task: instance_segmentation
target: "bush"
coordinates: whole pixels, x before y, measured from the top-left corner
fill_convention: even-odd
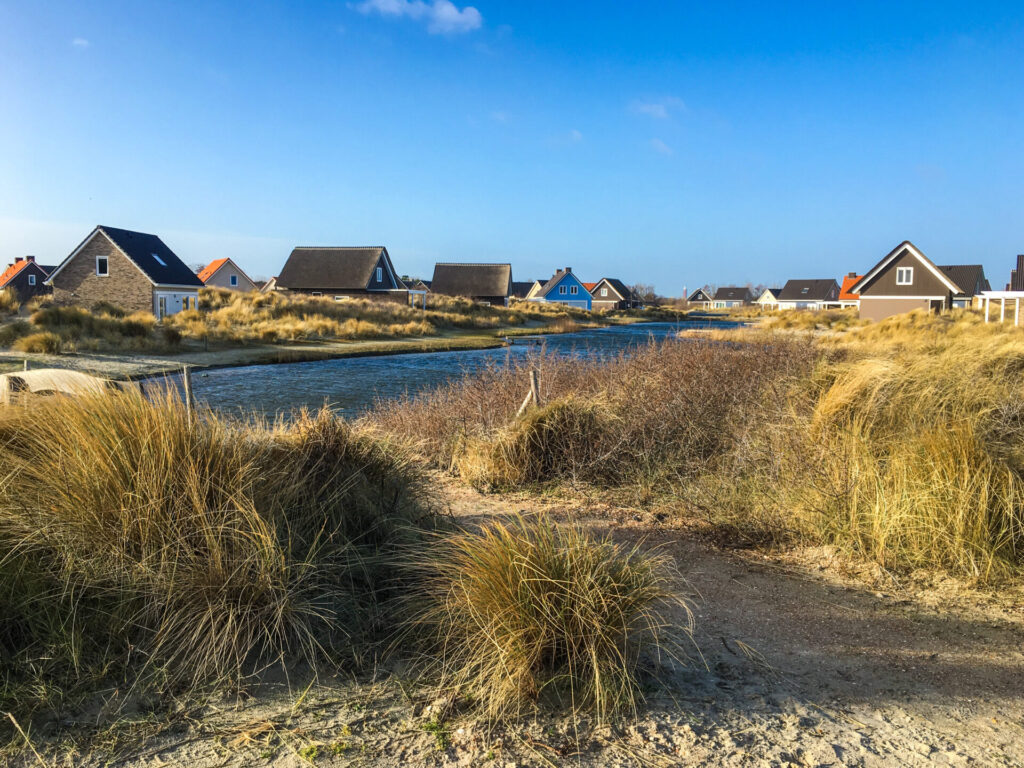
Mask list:
[[[16,314],[20,309],[21,303],[16,292],[11,288],[6,288],[0,291],[0,313],[7,314]]]
[[[229,680],[233,685],[268,662],[294,657],[318,664],[326,658],[356,657],[375,632],[400,570],[395,552],[407,546],[413,528],[431,522],[416,473],[388,444],[366,437],[327,413],[301,414],[289,425],[240,424],[202,413],[192,422],[182,403],[167,395],[153,404],[129,394],[49,401],[43,407],[7,409],[0,419],[0,453],[9,479],[0,494],[0,652],[0,708],[28,709],[50,690],[71,692],[115,678],[141,688],[172,685],[179,689]]]
[[[49,354],[56,354],[60,353],[62,346],[62,340],[57,334],[50,332],[42,332],[28,335],[17,339],[13,342],[12,346],[15,350],[28,353]]]
[[[543,517],[531,522],[517,516],[510,524],[492,523],[479,532],[464,532],[439,541],[423,564],[425,585],[414,596],[428,606],[411,624],[417,637],[428,640],[429,665],[439,674],[439,689],[469,695],[487,717],[493,720],[519,716],[524,706],[543,698],[569,703],[574,710],[589,709],[601,723],[621,714],[635,714],[638,696],[637,666],[646,649],[679,649],[678,640],[665,633],[669,627],[692,637],[692,615],[673,582],[669,559],[634,548],[622,549],[608,538],[594,539],[575,526],[560,526]]]

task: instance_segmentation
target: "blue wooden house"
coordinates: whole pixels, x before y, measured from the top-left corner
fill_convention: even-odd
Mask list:
[[[552,278],[545,283],[536,296],[529,300],[551,303],[560,303],[589,310],[592,308],[592,296],[585,286],[573,273],[571,267],[559,268]]]

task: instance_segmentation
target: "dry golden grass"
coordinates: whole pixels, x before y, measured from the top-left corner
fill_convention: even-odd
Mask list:
[[[857,308],[814,311],[806,310],[779,310],[762,315],[761,327],[768,330],[843,331],[868,324],[869,321],[859,319]]]
[[[438,689],[448,695],[470,694],[480,711],[491,721],[521,716],[524,708],[545,700],[592,712],[598,722],[606,722],[618,715],[635,715],[640,697],[636,670],[642,653],[663,651],[676,656],[682,636],[692,637],[693,621],[689,607],[679,595],[671,561],[665,556],[618,546],[609,538],[595,539],[577,526],[558,525],[545,518],[530,520],[518,517],[507,523],[491,523],[479,532],[453,534],[439,540],[419,566],[425,571],[415,599],[424,605],[410,624],[411,633],[428,648],[427,667],[438,676]]]
[[[16,292],[10,288],[0,290],[0,314],[12,315],[17,313],[21,307],[21,303]]]

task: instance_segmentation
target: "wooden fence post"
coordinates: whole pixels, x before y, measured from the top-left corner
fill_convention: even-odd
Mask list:
[[[539,375],[539,371],[535,369],[530,371],[530,383],[532,396],[535,407],[540,407],[541,403],[540,394]]]
[[[183,380],[185,399],[185,403],[188,414],[188,422],[190,427],[192,426],[194,409],[195,405],[192,387],[191,366],[183,365]]]
[[[24,365],[23,370],[28,371],[29,369],[29,362],[27,358],[24,361]]]

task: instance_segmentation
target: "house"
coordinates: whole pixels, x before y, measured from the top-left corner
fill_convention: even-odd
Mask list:
[[[478,302],[496,306],[507,306],[512,284],[512,272],[511,265],[507,263],[436,263],[431,283],[431,292],[442,295],[466,297]]]
[[[411,290],[420,291],[425,293],[430,291],[431,281],[425,281],[421,279],[402,276],[402,282]]]
[[[558,268],[556,272],[543,286],[535,297],[529,300],[550,303],[560,303],[590,310],[592,305],[592,296],[572,271],[571,267]]]
[[[199,272],[197,276],[208,287],[214,287],[247,292],[258,290],[256,283],[252,280],[229,258],[221,258],[210,263]]]
[[[521,299],[526,299],[535,288],[538,292],[542,285],[539,281],[536,280],[532,281],[513,281],[510,292],[510,298]]]
[[[955,307],[970,306],[976,294],[990,289],[982,265],[960,265],[938,266],[909,241],[904,241],[885,256],[860,279],[850,286],[850,292],[859,294],[859,317],[876,320],[918,309],[939,312]]]
[[[258,287],[261,293],[271,293],[278,290],[277,285],[277,277],[275,275]]]
[[[838,306],[839,284],[833,279],[788,280],[778,295],[778,309],[783,310],[821,310],[830,305]]]
[[[849,272],[843,279],[842,285],[840,286],[839,301],[840,308],[859,307],[859,295],[851,291],[852,286],[864,276],[859,275],[855,272]]]
[[[755,303],[762,308],[771,310],[778,309],[779,303],[778,297],[781,291],[779,288],[766,288],[756,300]]]
[[[293,249],[276,280],[274,289],[314,296],[327,296],[339,300],[351,298],[363,298],[407,303],[409,292],[395,271],[387,250],[382,246],[363,247],[297,247]]]
[[[14,292],[20,301],[24,302],[36,295],[49,294],[53,290],[44,283],[53,270],[54,266],[42,266],[37,263],[34,255],[24,257],[16,257],[14,262],[8,266],[0,276],[0,290],[10,290]]]
[[[528,289],[525,295],[525,300],[533,300],[539,298],[545,284],[545,282],[539,280],[535,280]]]
[[[687,299],[687,304],[706,309],[710,308],[712,300],[711,296],[708,290],[702,288],[691,294]]]
[[[590,285],[589,291],[592,297],[592,306],[593,310],[605,311],[634,308],[640,306],[640,302],[632,290],[620,280],[615,278],[603,278],[595,284],[584,283],[585,287]]]
[[[159,319],[186,309],[195,309],[198,305],[198,290],[204,285],[188,266],[156,235],[143,233],[101,225],[96,227],[49,275],[45,283],[52,287],[55,304],[90,306],[105,301],[131,311],[151,312]]]
[[[751,303],[754,297],[749,287],[722,287],[717,290],[712,300],[712,307],[717,309],[724,308],[740,307]]]
[[[1010,281],[1006,285],[1005,290],[1017,292],[1024,291],[1024,255],[1017,255],[1016,268],[1011,270]]]

